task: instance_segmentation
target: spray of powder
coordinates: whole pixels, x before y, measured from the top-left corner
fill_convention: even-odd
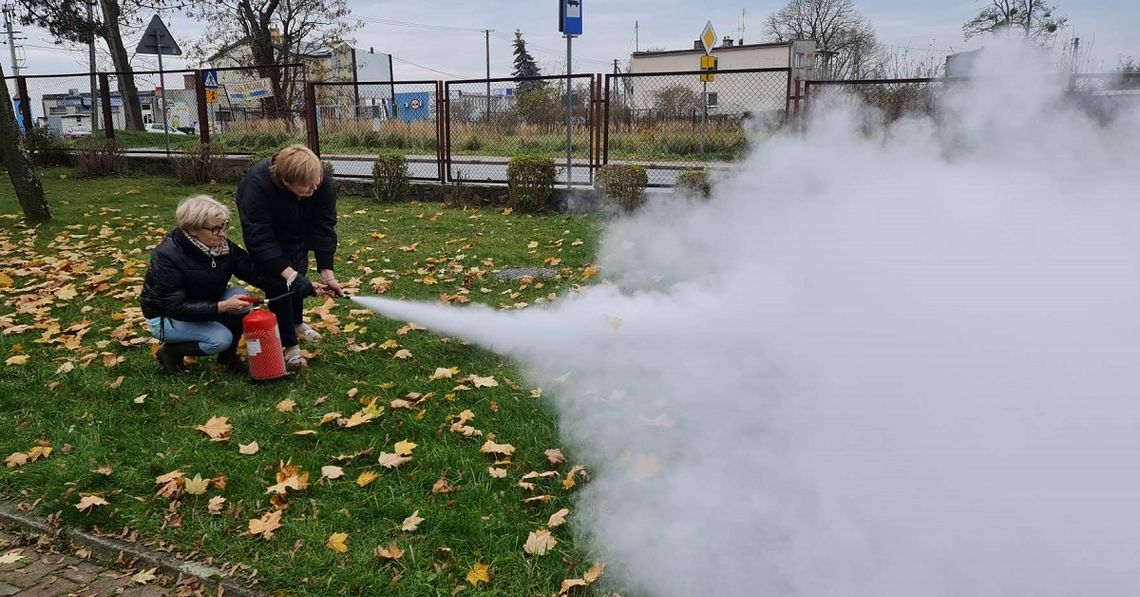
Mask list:
[[[1140,595],[1140,268],[1140,203],[1134,174],[1140,149],[1140,110],[1123,111],[1109,124],[1095,122],[1063,101],[1063,86],[1026,50],[990,52],[976,74],[983,84],[962,86],[943,100],[940,126],[917,119],[867,132],[867,113],[819,109],[807,133],[764,143],[711,201],[655,200],[640,215],[610,225],[599,262],[610,282],[550,306],[509,313],[366,298],[359,301],[380,313],[460,336],[518,359],[534,383],[552,389],[565,441],[592,466],[593,479],[580,496],[575,521],[608,560],[615,583],[655,594],[820,596],[885,595]]]

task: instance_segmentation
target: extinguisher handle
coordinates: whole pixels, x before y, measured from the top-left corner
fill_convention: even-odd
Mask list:
[[[237,298],[242,301],[248,303],[252,305],[256,305],[262,302],[262,298],[246,295],[238,295]]]

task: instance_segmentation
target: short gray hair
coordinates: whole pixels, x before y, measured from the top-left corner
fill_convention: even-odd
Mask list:
[[[230,215],[230,210],[212,197],[207,195],[198,195],[184,199],[178,206],[175,213],[176,222],[180,229],[188,232],[205,228],[211,220],[218,218],[229,221]]]

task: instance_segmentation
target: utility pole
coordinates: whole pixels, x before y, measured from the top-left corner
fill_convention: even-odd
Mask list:
[[[1079,68],[1078,58],[1079,54],[1079,50],[1080,38],[1075,36],[1072,41],[1072,54],[1073,64],[1072,71],[1075,76],[1078,72]]]
[[[486,87],[486,122],[490,123],[491,117],[491,100],[490,77],[490,58],[489,41],[490,33],[495,30],[486,29],[482,31],[485,33],[486,53],[486,76],[487,80]]]
[[[10,51],[12,70],[14,76],[20,76],[21,67],[18,61],[15,40],[15,32],[13,29],[14,13],[15,7],[10,4],[5,4],[3,8],[7,38]]]
[[[618,76],[619,72],[619,59],[613,59],[613,74]],[[617,80],[615,77],[614,82],[614,99],[617,100],[618,90]]]
[[[639,22],[635,20],[635,52],[639,52]]]
[[[93,10],[92,6],[93,0],[87,0],[87,16],[91,29],[91,38],[89,42],[89,65],[90,73],[89,77],[90,89],[90,129],[93,134],[98,129],[98,111],[96,107],[97,90],[96,75],[95,32],[95,23],[93,17]]]

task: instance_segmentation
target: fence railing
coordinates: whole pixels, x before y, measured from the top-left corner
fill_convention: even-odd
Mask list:
[[[504,182],[511,155],[536,154],[556,160],[561,184],[591,185],[597,170],[610,162],[645,166],[650,186],[671,187],[687,169],[728,169],[748,151],[748,144],[829,106],[870,105],[878,108],[876,119],[888,122],[911,115],[939,117],[940,96],[963,78],[929,78],[820,81],[795,80],[790,68],[718,70],[713,81],[701,81],[701,71],[501,78],[442,81],[332,82],[308,81],[302,64],[280,66],[213,69],[217,85],[206,86],[206,70],[164,71],[165,92],[155,90],[161,84],[158,71],[136,71],[129,77],[115,72],[12,76],[6,82],[18,104],[17,117],[23,127],[49,126],[70,144],[82,137],[114,137],[127,151],[178,153],[207,142],[224,153],[260,155],[293,143],[306,143],[332,165],[337,176],[371,177],[373,161],[382,151],[405,154],[412,179],[445,182]],[[1070,80],[1070,98],[1097,117],[1108,118],[1121,107],[1140,101],[1140,73],[1074,75]],[[169,150],[161,124],[162,109],[168,114]]]

